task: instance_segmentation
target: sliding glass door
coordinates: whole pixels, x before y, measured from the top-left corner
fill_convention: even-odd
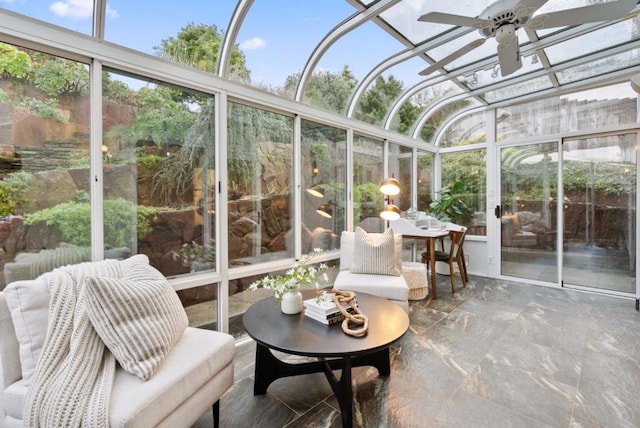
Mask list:
[[[636,155],[637,133],[620,134],[563,140],[563,153],[564,212],[563,259],[563,284],[581,286],[603,290],[636,294],[635,276],[636,242]]]
[[[558,171],[557,154],[557,142],[550,142],[501,148],[501,199],[499,212],[500,216],[501,261],[500,266],[502,275],[549,282],[558,282],[557,243],[557,175]]]

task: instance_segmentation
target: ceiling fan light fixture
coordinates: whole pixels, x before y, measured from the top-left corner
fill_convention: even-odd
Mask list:
[[[496,78],[498,77],[499,69],[499,64],[495,64],[491,73],[491,77],[495,79]]]

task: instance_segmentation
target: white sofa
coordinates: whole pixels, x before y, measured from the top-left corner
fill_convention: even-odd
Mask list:
[[[385,298],[401,306],[405,311],[409,312],[409,306],[408,302],[409,294],[409,287],[405,279],[402,274],[398,276],[392,275],[369,274],[365,273],[353,273],[351,269],[354,259],[354,248],[355,232],[343,231],[341,235],[340,260],[340,270],[334,282],[334,288],[341,290],[366,293]],[[402,263],[401,259],[402,251],[402,236],[398,234],[394,234],[395,241],[394,262],[399,271],[402,272]],[[377,236],[382,235],[379,233],[373,233],[372,235]]]
[[[232,386],[234,374],[233,361],[235,349],[233,337],[225,333],[186,327],[150,378],[146,381],[126,371],[117,364],[109,409],[109,427],[189,427],[209,408],[213,409],[214,425],[218,425],[220,397]],[[0,293],[0,427],[23,427],[23,413],[28,389],[22,374],[32,362],[24,358],[21,348],[24,344],[24,334],[15,332],[14,317],[7,302],[7,290]],[[26,303],[20,309],[28,316],[32,325],[34,336],[43,336],[46,331],[48,304],[47,295],[43,295]],[[39,279],[28,281],[20,281],[20,286],[41,287]],[[43,341],[42,337],[33,337],[34,341]],[[33,328],[44,322],[40,329]]]

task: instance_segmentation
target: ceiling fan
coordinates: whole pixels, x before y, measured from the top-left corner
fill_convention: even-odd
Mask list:
[[[569,9],[533,16],[548,0],[498,0],[488,6],[477,18],[438,12],[431,12],[420,16],[419,21],[453,25],[457,26],[477,28],[483,37],[473,41],[452,53],[419,73],[424,76],[429,74],[482,45],[489,37],[495,37],[498,44],[497,51],[501,75],[506,76],[513,73],[522,67],[517,34],[517,30],[524,27],[535,30],[565,26],[571,26],[594,22],[605,21],[622,18],[636,6],[636,0],[620,0]]]

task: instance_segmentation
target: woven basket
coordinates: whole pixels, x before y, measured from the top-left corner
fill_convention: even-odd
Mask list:
[[[409,287],[409,291],[408,300],[419,300],[423,299],[427,296],[428,292],[427,272],[426,267],[423,263],[415,262],[403,262],[402,269],[403,267],[403,275]]]

